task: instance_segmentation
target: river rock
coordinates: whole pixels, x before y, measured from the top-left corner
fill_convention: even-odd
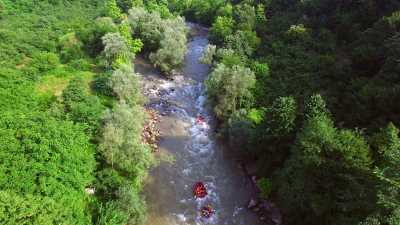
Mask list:
[[[248,209],[251,209],[257,206],[257,201],[253,199],[251,199],[248,204]]]

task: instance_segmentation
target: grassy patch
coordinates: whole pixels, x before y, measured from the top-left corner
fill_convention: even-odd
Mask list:
[[[50,75],[43,77],[38,83],[36,89],[39,94],[49,94],[49,93],[57,97],[61,95],[63,90],[67,87],[68,84],[71,79],[78,76],[82,77],[85,82],[88,92],[90,92],[90,84],[92,81],[94,74],[91,72],[77,72],[66,75],[67,76]]]

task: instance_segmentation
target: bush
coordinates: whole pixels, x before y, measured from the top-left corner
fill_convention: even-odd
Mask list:
[[[99,206],[98,217],[96,223],[96,225],[123,225],[127,224],[128,219],[128,215],[118,207],[117,203],[114,202],[116,201],[111,201]]]
[[[262,178],[258,180],[257,183],[258,188],[261,190],[261,197],[265,199],[267,199],[269,196],[272,190],[272,184],[270,180],[266,178]]]
[[[63,91],[62,96],[63,100],[66,105],[70,105],[73,102],[80,102],[84,101],[87,96],[87,92],[85,89],[85,85],[83,79],[80,77],[76,77],[70,81],[68,85]]]
[[[81,58],[84,56],[84,52],[82,51],[83,43],[77,38],[75,33],[71,32],[59,38],[59,45],[61,58],[63,62],[67,62],[72,60],[76,60]]]
[[[106,72],[108,73],[103,73],[99,74],[95,77],[93,82],[92,85],[92,89],[98,93],[103,95],[106,96],[110,96],[110,97],[114,95],[112,87],[110,82],[111,76],[113,74]]]
[[[77,224],[81,225],[90,223],[90,219],[84,214],[85,206],[82,201],[65,196],[59,199],[54,199],[47,197],[42,197],[39,195],[31,195],[29,194],[25,195],[11,191],[0,191],[0,220],[3,225],[28,224],[33,225],[49,225],[58,224],[62,225],[73,224]]]
[[[38,52],[40,53],[35,53],[31,62],[31,66],[37,69],[38,69],[38,71],[43,73],[52,70],[56,69],[60,64],[60,61],[58,55],[54,53],[48,52]]]
[[[99,98],[96,96],[88,96],[81,102],[75,102],[71,103],[69,107],[70,111],[70,119],[75,122],[84,124],[88,126],[88,132],[94,135],[100,126],[101,116],[102,115],[105,108],[101,103]]]
[[[143,224],[146,218],[146,213],[147,209],[144,201],[140,196],[140,195],[136,189],[130,186],[121,186],[118,191],[117,194],[118,198],[117,203],[118,207],[127,215],[128,219],[127,224],[138,225],[139,225]]]
[[[76,70],[81,71],[90,71],[92,68],[92,64],[86,59],[74,59],[76,60],[72,60],[67,64],[71,67]]]

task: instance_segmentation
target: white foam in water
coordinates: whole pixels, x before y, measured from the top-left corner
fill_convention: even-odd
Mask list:
[[[189,168],[187,168],[183,170],[182,173],[187,176],[191,173],[191,169]]]
[[[175,87],[175,83],[174,83],[170,81],[163,81],[163,83],[159,85],[162,89],[167,90],[172,88]]]
[[[187,220],[186,216],[183,214],[176,214],[176,216],[180,222],[186,222]]]
[[[232,216],[234,217],[237,216],[240,212],[241,211],[245,208],[236,206],[235,208]]]

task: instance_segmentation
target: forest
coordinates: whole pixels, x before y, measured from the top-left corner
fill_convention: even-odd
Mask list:
[[[142,194],[145,180],[151,168],[157,165],[149,145],[141,136],[147,117],[141,77],[134,69],[133,60],[139,55],[147,59],[167,77],[173,76],[182,66],[187,51],[188,33],[186,22],[190,21],[208,27],[210,41],[200,61],[210,66],[211,71],[205,83],[209,103],[218,121],[218,136],[226,142],[234,154],[255,166],[262,197],[274,201],[282,212],[284,225],[400,225],[400,105],[400,1],[396,0],[172,0],[0,0],[0,224],[15,225],[87,224],[106,225],[139,225],[145,223],[147,207]]]

